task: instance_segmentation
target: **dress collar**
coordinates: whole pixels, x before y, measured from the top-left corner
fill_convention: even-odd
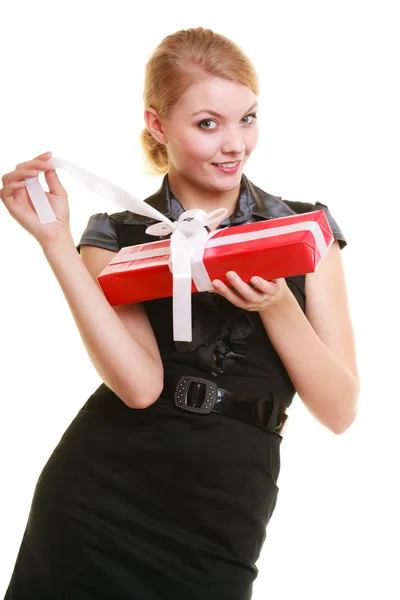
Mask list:
[[[280,197],[274,196],[255,186],[243,173],[241,183],[238,201],[235,209],[231,216],[226,218],[218,227],[225,227],[231,225],[239,225],[255,219],[251,217],[258,217],[262,219],[271,219],[296,214]],[[176,221],[185,210],[173,194],[170,188],[168,180],[168,175],[165,175],[160,188],[156,193],[143,200],[163,214],[172,221]],[[156,222],[156,220],[146,216],[139,215],[130,211],[125,211],[125,215],[123,219],[123,224],[138,224],[147,225]]]

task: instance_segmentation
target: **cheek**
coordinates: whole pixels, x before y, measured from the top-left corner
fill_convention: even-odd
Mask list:
[[[180,137],[176,148],[179,149],[180,158],[186,161],[191,159],[199,161],[200,160],[209,161],[215,154],[218,150],[219,146],[218,145],[217,136],[210,134],[205,134],[201,132],[191,132],[190,134]]]
[[[258,142],[259,136],[259,132],[258,127],[251,128],[253,129],[248,130],[246,137],[244,139],[247,151],[249,152],[253,151],[256,146]]]

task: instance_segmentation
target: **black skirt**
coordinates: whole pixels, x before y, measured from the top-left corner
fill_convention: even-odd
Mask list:
[[[277,483],[280,467],[280,435],[216,413],[201,415],[178,409],[170,400],[162,398],[146,409],[130,409],[103,385],[89,399],[65,432],[38,478],[27,524],[5,600],[95,600],[249,600],[258,571],[255,565],[266,536],[266,527],[275,507],[279,490]]]

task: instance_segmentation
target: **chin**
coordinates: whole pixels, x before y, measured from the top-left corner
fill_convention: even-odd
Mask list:
[[[242,176],[242,170],[232,175],[222,175],[219,177],[214,177],[210,183],[213,187],[219,191],[229,191],[239,186],[241,182]]]

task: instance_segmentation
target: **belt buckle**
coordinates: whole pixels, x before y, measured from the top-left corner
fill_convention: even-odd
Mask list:
[[[201,414],[209,414],[213,409],[217,400],[217,391],[218,389],[216,383],[209,380],[193,376],[182,376],[175,388],[174,399],[174,404],[178,407],[182,409]],[[190,386],[193,382],[204,384],[206,388],[204,396],[204,400],[201,406],[192,406],[187,404],[187,396]]]

